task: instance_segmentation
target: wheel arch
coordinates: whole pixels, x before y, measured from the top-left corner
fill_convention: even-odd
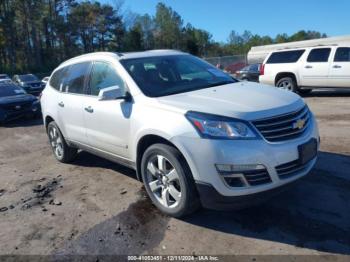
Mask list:
[[[141,164],[142,156],[146,149],[152,145],[155,144],[160,143],[168,145],[173,147],[178,150],[183,158],[186,162],[190,171],[192,172],[192,177],[194,170],[190,167],[192,167],[190,160],[185,152],[183,152],[181,147],[175,143],[172,139],[168,138],[165,136],[157,134],[145,134],[138,140],[136,150],[136,171],[138,180],[142,181],[141,170]]]
[[[46,129],[47,131],[47,128],[50,122],[55,121],[54,118],[49,115],[46,115],[44,119],[45,130]]]
[[[276,86],[278,81],[283,78],[286,77],[291,77],[295,80],[295,84],[296,83],[298,87],[299,85],[299,83],[298,78],[296,74],[292,72],[281,72],[277,74],[274,81],[274,85]]]
[[[142,181],[141,170],[141,162],[143,154],[146,150],[149,147],[154,144],[160,143],[162,144],[166,144],[175,148],[179,150],[170,140],[158,134],[145,134],[138,140],[136,150],[136,171],[138,180]]]

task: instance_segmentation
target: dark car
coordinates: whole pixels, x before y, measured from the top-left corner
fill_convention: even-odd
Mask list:
[[[5,83],[0,83],[0,123],[4,123],[11,120],[23,117],[39,117],[41,114],[41,110],[40,103],[37,97],[27,93],[20,87],[13,83],[7,82],[3,82]]]
[[[0,74],[0,82],[11,82],[12,81],[8,75],[6,74]]]
[[[6,74],[0,74],[0,80],[10,80],[10,77]]]
[[[26,91],[27,93],[35,95],[39,95],[42,91],[44,87],[43,83],[34,75],[32,74],[27,74],[23,75],[14,75],[12,80]]]
[[[260,65],[262,64],[252,64],[245,67],[240,70],[236,71],[235,75],[237,79],[243,80],[257,82],[259,81],[260,69]]]
[[[230,64],[224,67],[224,70],[230,73],[230,74],[234,74],[237,71],[241,69],[247,65],[246,63],[240,62],[235,62],[237,63]]]

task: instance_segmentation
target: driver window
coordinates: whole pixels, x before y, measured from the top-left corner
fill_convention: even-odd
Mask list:
[[[113,65],[106,62],[95,62],[93,66],[93,68],[90,79],[89,94],[91,95],[98,96],[99,93],[102,89],[114,86],[119,86],[124,93],[125,89],[125,85],[123,81],[119,75],[117,73]]]

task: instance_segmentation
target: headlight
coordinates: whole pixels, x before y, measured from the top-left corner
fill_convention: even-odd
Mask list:
[[[231,118],[202,113],[190,111],[186,113],[187,120],[188,119],[203,138],[222,139],[256,139],[257,137],[256,133],[254,132],[249,123],[244,121]]]

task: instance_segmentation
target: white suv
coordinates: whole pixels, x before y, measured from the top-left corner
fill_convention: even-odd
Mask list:
[[[307,174],[316,162],[319,139],[317,124],[312,114],[299,95],[254,83],[237,81],[199,58],[178,51],[156,50],[136,53],[97,53],[85,55],[64,62],[53,72],[41,98],[44,122],[55,157],[62,162],[72,161],[80,149],[123,164],[136,170],[137,178],[142,180],[153,203],[166,214],[179,217],[195,211],[201,204],[206,207],[223,209],[250,204],[274,193],[287,184]]]
[[[319,46],[313,47],[281,50],[270,53],[265,60],[261,68],[260,73],[259,82],[272,85],[295,92],[306,93],[310,92],[313,88],[332,87],[350,87],[350,47],[340,46]]]

